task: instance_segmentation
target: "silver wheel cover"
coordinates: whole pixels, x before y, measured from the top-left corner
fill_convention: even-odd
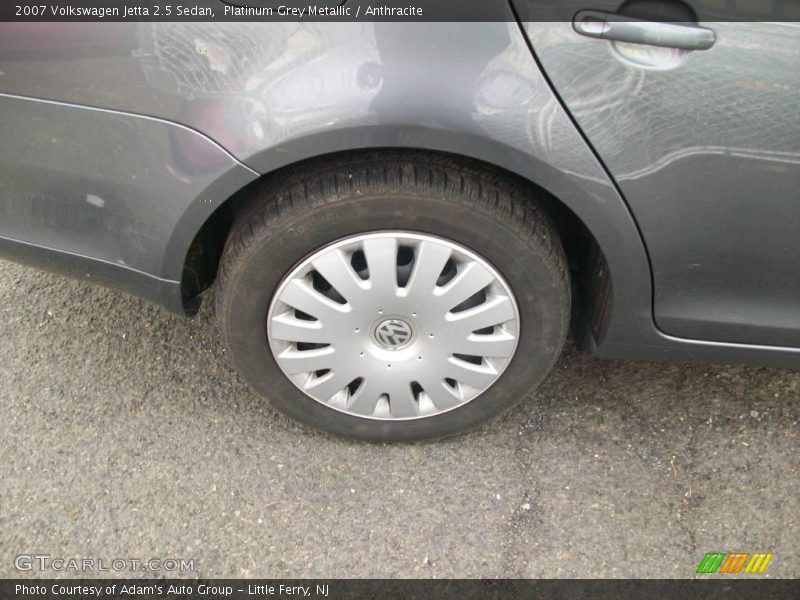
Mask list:
[[[460,407],[483,393],[499,378],[516,352],[519,330],[519,312],[512,291],[499,273],[486,261],[462,245],[435,236],[395,231],[356,235],[335,242],[306,257],[284,277],[275,294],[266,319],[269,344],[279,367],[304,394],[329,407],[359,418],[394,420],[426,418]]]

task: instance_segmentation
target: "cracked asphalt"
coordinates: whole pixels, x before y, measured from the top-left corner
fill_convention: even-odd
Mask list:
[[[690,577],[706,551],[773,552],[766,577],[800,577],[800,373],[752,367],[674,365],[604,361],[569,350],[534,398],[479,431],[443,442],[387,446],[355,442],[312,431],[280,415],[247,388],[224,353],[208,300],[196,319],[183,319],[131,297],[0,261],[0,577],[31,576],[14,570],[14,557],[25,552],[68,558],[194,558],[196,577]]]

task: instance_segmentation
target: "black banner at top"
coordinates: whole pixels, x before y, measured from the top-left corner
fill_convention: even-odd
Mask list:
[[[647,18],[668,21],[800,21],[800,0],[664,0],[660,2],[640,0],[500,0],[1,0],[0,5],[0,21],[87,22],[164,21],[169,22],[192,21],[251,21],[258,22],[281,21],[425,21],[441,22],[514,21],[518,16],[521,21],[571,21],[578,11],[587,9],[605,12],[611,15],[636,9],[636,4],[654,13]]]

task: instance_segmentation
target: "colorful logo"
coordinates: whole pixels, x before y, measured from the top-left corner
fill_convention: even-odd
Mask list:
[[[715,573],[726,574],[749,573],[753,574],[758,573],[763,573],[769,563],[773,557],[773,553],[756,553],[752,554],[743,552],[735,552],[731,553],[719,552],[706,553],[698,566],[696,572],[704,574],[711,574]]]

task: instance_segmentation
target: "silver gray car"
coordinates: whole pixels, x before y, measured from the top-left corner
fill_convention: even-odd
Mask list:
[[[215,283],[218,320],[231,357],[252,387],[283,411],[315,427],[363,439],[389,441],[441,437],[473,427],[529,396],[556,362],[570,330],[577,347],[603,357],[655,360],[741,362],[799,368],[800,353],[800,26],[792,22],[664,21],[633,12],[612,18],[595,10],[579,11],[571,21],[529,21],[530,1],[513,0],[508,19],[491,22],[162,22],[52,23],[37,21],[0,24],[0,255],[134,294],[183,315],[196,313],[204,291]]]

